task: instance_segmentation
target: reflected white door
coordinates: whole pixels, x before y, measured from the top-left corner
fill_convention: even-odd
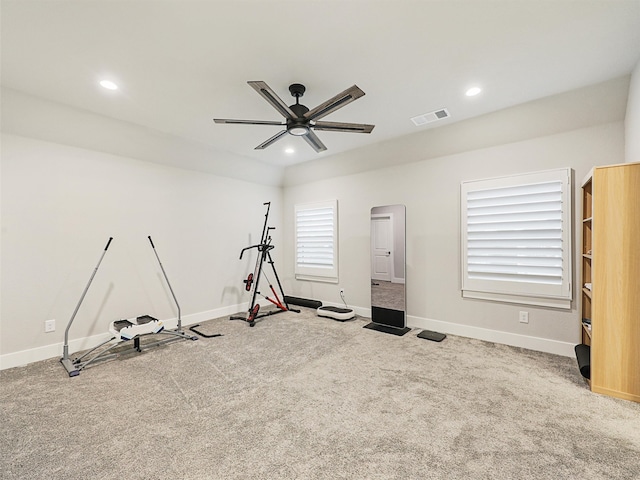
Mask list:
[[[386,215],[376,216],[371,217],[371,241],[372,269],[371,276],[372,280],[391,281],[392,276],[393,242],[392,222],[390,216]]]

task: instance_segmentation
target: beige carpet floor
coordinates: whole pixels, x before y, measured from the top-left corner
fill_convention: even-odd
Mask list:
[[[213,320],[200,325],[205,333],[223,333],[222,337],[176,342],[92,366],[70,379],[57,358],[0,372],[0,477],[5,480],[50,479],[517,479],[640,479],[640,405],[591,393],[581,379],[574,359],[452,336],[439,343],[417,338],[418,329],[400,337],[362,328],[366,318],[343,323],[316,316],[314,310],[305,309],[299,314],[289,312],[262,318],[252,329],[243,321]]]

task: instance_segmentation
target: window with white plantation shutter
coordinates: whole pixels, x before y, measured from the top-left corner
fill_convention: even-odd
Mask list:
[[[295,227],[296,243],[295,274],[297,279],[316,280],[334,282],[338,282],[338,255],[337,200],[327,202],[299,205],[295,205]]]
[[[571,249],[571,169],[555,170],[486,180],[463,182],[461,186],[462,226],[462,290],[465,297],[565,308],[571,308]]]

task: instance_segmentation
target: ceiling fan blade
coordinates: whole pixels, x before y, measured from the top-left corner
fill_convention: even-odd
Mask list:
[[[376,125],[364,124],[349,123],[335,122],[324,122],[317,122],[312,126],[315,130],[334,131],[344,132],[365,133],[370,133]]]
[[[214,119],[214,122],[220,124],[238,124],[261,125],[277,125],[281,126],[286,125],[286,123],[273,121],[249,120],[224,119]]]
[[[353,86],[319,105],[313,109],[304,114],[304,119],[313,120],[319,119],[359,98],[365,94],[360,88],[355,85]]]
[[[248,81],[247,83],[253,88],[275,108],[281,115],[287,119],[293,119],[297,118],[295,114],[283,100],[263,81]]]
[[[302,137],[316,152],[319,152],[327,150],[326,146],[322,142],[312,130],[308,130],[310,131]]]
[[[283,130],[256,147],[255,146],[255,150],[262,149],[264,149],[271,145],[287,134],[287,130]]]

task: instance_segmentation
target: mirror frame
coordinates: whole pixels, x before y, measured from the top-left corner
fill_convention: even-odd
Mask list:
[[[385,331],[392,329],[387,333],[397,333],[393,330],[408,331],[406,323],[406,205],[397,204],[372,207],[370,213],[371,233],[370,237],[371,317],[371,323],[365,327]],[[373,274],[376,262],[374,249],[374,218],[390,217],[391,224],[390,253],[391,257],[389,277],[389,286],[398,291],[398,285],[402,285],[401,298],[395,297],[388,304],[380,305],[379,295],[375,298],[376,289],[384,280],[374,279]],[[397,266],[401,266],[402,277],[398,276],[399,272]],[[399,278],[403,282],[397,282]]]

